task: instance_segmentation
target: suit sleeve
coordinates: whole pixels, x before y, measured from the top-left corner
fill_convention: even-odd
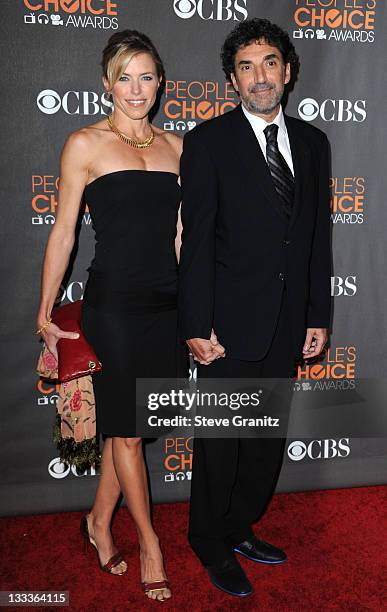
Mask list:
[[[310,288],[307,315],[307,327],[329,328],[331,311],[331,235],[329,177],[330,173],[330,152],[328,140],[324,135],[321,148],[318,183],[318,206],[313,239],[310,266]]]
[[[179,271],[179,332],[181,340],[196,338],[210,338],[213,321],[215,270],[215,223],[218,199],[218,192],[216,170],[200,133],[196,134],[195,130],[185,135],[181,163],[182,206],[181,211],[183,229]]]

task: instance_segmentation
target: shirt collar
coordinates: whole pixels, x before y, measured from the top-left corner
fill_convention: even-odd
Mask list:
[[[242,102],[241,106],[244,114],[250,123],[256,135],[257,136],[261,135],[266,127],[271,124],[275,124],[279,126],[279,131],[282,131],[287,136],[287,131],[283,113],[281,105],[280,105],[278,113],[272,122],[268,123],[263,119],[252,113],[246,110]]]

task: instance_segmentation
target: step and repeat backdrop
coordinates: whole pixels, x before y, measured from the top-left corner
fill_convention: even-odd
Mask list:
[[[1,0],[1,41],[3,62],[2,115],[2,256],[0,265],[4,295],[0,305],[2,392],[0,459],[0,494],[2,515],[82,509],[91,505],[98,474],[93,470],[82,472],[60,462],[52,437],[57,387],[40,382],[34,371],[40,346],[34,333],[44,246],[56,215],[59,157],[66,135],[109,114],[111,105],[103,92],[100,70],[101,52],[111,34],[120,29],[139,29],[151,37],[165,62],[167,77],[164,95],[154,121],[157,126],[183,135],[200,123],[234,108],[239,101],[230,84],[226,83],[220,65],[220,49],[225,36],[239,22],[252,17],[267,17],[288,31],[301,58],[299,78],[288,98],[286,112],[326,131],[332,145],[331,206],[334,263],[332,285],[334,320],[330,345],[321,363],[299,368],[294,393],[351,392],[362,376],[382,380],[386,370],[386,332],[387,293],[385,280],[387,209],[386,205],[385,134],[384,102],[387,92],[384,62],[387,51],[385,2],[375,0]],[[293,491],[386,483],[387,439],[380,437],[354,437],[344,431],[339,437],[290,438],[277,491]],[[189,499],[193,438],[182,433],[146,445],[154,502],[163,502]],[[61,287],[58,302],[67,303],[82,297],[94,246],[94,235],[87,207],[82,222],[77,255],[69,280]]]

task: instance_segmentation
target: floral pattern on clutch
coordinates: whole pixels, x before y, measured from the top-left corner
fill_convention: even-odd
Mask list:
[[[62,462],[85,469],[91,465],[95,466],[99,464],[100,456],[96,435],[96,421],[95,400],[91,375],[86,375],[60,384],[56,409],[56,420],[54,430],[54,440],[57,445]],[[55,380],[58,376],[58,364],[53,354],[43,345],[37,364],[37,372],[43,379]]]
[[[61,419],[61,433],[63,438],[73,438],[77,443],[94,437],[96,433],[95,401],[91,376],[87,375],[61,384],[57,404],[57,411]]]

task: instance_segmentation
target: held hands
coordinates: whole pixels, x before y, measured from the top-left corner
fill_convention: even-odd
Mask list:
[[[41,335],[44,341],[47,348],[57,361],[58,360],[57,343],[62,338],[70,339],[74,340],[79,338],[79,334],[75,332],[68,332],[61,330],[58,326],[51,322],[43,331],[42,329]]]
[[[225,357],[225,348],[219,343],[214,330],[212,330],[210,339],[194,338],[186,341],[194,360],[203,365],[208,365],[217,359]]]
[[[328,338],[327,328],[307,328],[306,336],[303,348],[303,356],[305,359],[317,356],[320,354],[326,343]]]

